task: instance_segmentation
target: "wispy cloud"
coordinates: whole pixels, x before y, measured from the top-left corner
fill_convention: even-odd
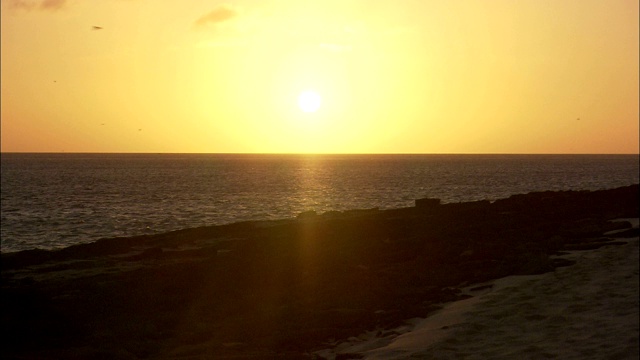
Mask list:
[[[225,5],[222,5],[209,13],[201,17],[193,23],[197,27],[201,27],[210,24],[217,24],[232,19],[238,15],[237,11],[230,7]]]
[[[67,0],[39,0],[41,1],[33,0],[9,0],[9,8],[14,9],[25,10],[29,11],[34,10],[56,11],[64,8],[67,4]]]
[[[62,8],[66,5],[66,0],[43,0],[40,4],[40,8],[48,10],[58,10]]]

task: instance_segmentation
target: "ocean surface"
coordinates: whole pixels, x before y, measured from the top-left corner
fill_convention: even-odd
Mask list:
[[[1,215],[0,238],[3,253],[35,248],[52,249],[113,237],[158,233],[185,228],[242,221],[291,218],[301,212],[375,208],[385,209],[413,206],[415,199],[426,197],[440,198],[444,203],[504,198],[513,194],[550,190],[599,190],[639,183],[639,155],[295,155],[179,154],[34,154],[2,153],[1,158]]]

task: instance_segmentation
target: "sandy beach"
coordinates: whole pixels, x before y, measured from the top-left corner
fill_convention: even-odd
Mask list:
[[[416,358],[433,359],[490,359],[507,358],[532,359],[637,359],[640,354],[639,345],[639,238],[635,238],[617,239],[625,244],[602,247],[594,250],[570,251],[558,257],[576,262],[574,265],[556,268],[553,272],[537,275],[507,277],[461,289],[471,298],[447,304],[441,311],[425,319],[413,319],[407,326],[396,329],[403,334],[377,338],[372,332],[338,345],[335,349],[318,352],[325,358],[334,359],[337,354],[375,360]],[[638,219],[620,219],[628,222],[638,229]],[[615,237],[615,231],[606,235]]]

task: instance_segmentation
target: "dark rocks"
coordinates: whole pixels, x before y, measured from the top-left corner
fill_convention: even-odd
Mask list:
[[[570,266],[575,264],[575,261],[561,258],[555,258],[550,261],[551,265],[555,268]]]
[[[316,211],[312,210],[310,210],[299,213],[297,216],[298,219],[312,219],[317,217],[317,215]]]
[[[336,354],[335,360],[346,360],[361,359],[365,358],[363,354],[355,353],[338,353],[340,354]]]
[[[634,229],[630,229],[623,231],[615,233],[615,237],[620,238],[627,238],[636,237],[640,235],[640,229],[638,228],[632,228]]]
[[[594,250],[606,246],[623,245],[627,243],[623,241],[611,241],[611,239],[605,239],[605,241],[597,241],[599,240],[591,241],[587,241],[579,243],[566,244],[563,249],[568,251],[577,250]]]
[[[432,209],[440,205],[441,200],[440,199],[432,198],[423,198],[421,199],[416,199],[415,202],[415,207],[419,210],[423,211]]]
[[[124,260],[133,261],[137,261],[157,259],[163,256],[164,252],[162,248],[158,247],[151,247],[153,248],[146,249],[137,254],[129,256],[123,258]]]
[[[367,216],[375,215],[379,213],[379,208],[373,208],[369,209],[359,209],[349,210],[343,211],[343,214],[348,217]]]
[[[470,292],[476,292],[486,290],[488,290],[494,287],[492,286],[494,285],[490,284],[488,285],[483,285],[474,287],[469,289]]]
[[[48,261],[52,259],[52,252],[38,249],[28,250],[22,251],[18,253],[3,253],[1,259],[2,269],[6,270],[23,267],[40,264],[44,262]]]
[[[638,185],[628,187],[592,192],[545,192],[514,196],[503,200],[441,205],[438,199],[417,199],[416,207],[390,210],[368,209],[318,215],[314,212],[301,213],[297,219],[272,222],[249,222],[182,230],[164,234],[103,240],[56,251],[35,250],[2,255],[2,310],[1,358],[37,358],[43,354],[59,354],[61,359],[77,348],[84,354],[123,358],[125,353],[134,358],[208,357],[229,358],[304,358],[309,351],[323,346],[327,341],[345,339],[370,329],[394,327],[409,318],[431,314],[437,304],[462,297],[456,287],[463,282],[470,285],[513,274],[538,274],[572,262],[549,257],[559,251],[617,244],[602,234],[616,229],[625,231],[610,236],[637,236],[637,231],[626,230],[630,224],[608,222],[613,218],[638,216]]]
[[[458,203],[444,204],[443,206],[444,210],[455,214],[459,216],[481,216],[484,211],[488,211],[491,205],[491,203],[487,200],[482,200],[480,201],[466,202],[462,203]]]

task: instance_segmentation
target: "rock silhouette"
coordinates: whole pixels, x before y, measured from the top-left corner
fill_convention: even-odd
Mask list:
[[[2,254],[2,358],[81,358],[100,356],[110,358],[303,358],[329,341],[345,339],[366,330],[391,328],[412,317],[428,315],[444,302],[461,298],[458,288],[508,275],[541,273],[572,264],[550,259],[550,255],[569,249],[582,249],[616,245],[602,234],[610,230],[630,228],[630,224],[608,221],[615,218],[638,217],[638,185],[608,190],[590,191],[536,192],[499,200],[444,204],[436,199],[417,199],[415,207],[386,210],[369,209],[319,214],[308,212],[289,220],[246,222],[181,230],[155,235],[106,239],[54,251],[34,250]],[[638,236],[635,229],[622,236]]]

